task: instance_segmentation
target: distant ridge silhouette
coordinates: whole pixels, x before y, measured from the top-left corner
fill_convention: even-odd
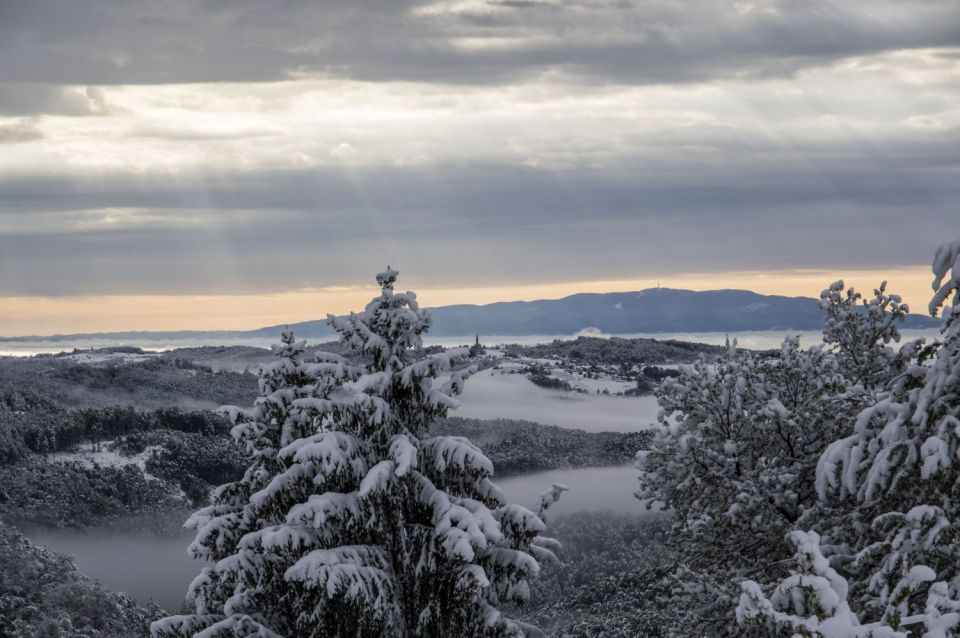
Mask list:
[[[537,335],[571,335],[585,329],[595,329],[604,333],[668,333],[771,330],[819,330],[822,326],[822,312],[817,299],[760,294],[744,290],[722,290],[698,291],[664,288],[651,288],[639,291],[607,293],[580,293],[559,299],[492,303],[484,305],[455,305],[432,308],[434,322],[430,336]],[[288,326],[298,337],[309,338],[333,336],[324,319],[266,327],[248,331],[115,332],[23,337],[0,337],[4,341],[91,339],[198,339],[274,337]],[[926,315],[910,314],[902,328],[931,328],[940,326],[940,320]]]

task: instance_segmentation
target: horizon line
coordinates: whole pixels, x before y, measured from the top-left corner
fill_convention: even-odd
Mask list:
[[[241,333],[322,320],[329,314],[344,315],[365,305],[379,291],[375,285],[299,289],[284,292],[211,295],[94,295],[57,298],[45,297],[7,297],[24,304],[41,306],[30,313],[8,313],[24,322],[24,328],[47,316],[63,319],[65,310],[88,314],[89,328],[67,325],[47,331],[13,329],[0,333],[0,340],[11,341],[75,338],[116,334],[182,334]],[[648,285],[652,280],[617,280],[468,288],[422,288],[417,299],[432,298],[435,302],[423,308],[479,307],[505,303],[558,301],[579,295],[612,295],[664,290],[687,292],[746,292],[763,296],[816,299],[829,282],[825,271],[813,270],[725,273],[721,276],[683,275],[669,278],[675,285]],[[930,277],[927,268],[899,268],[886,280],[894,283],[887,289],[908,299],[906,292],[918,297],[918,285],[928,290]],[[877,277],[879,270],[851,272],[845,283],[867,296],[880,281]],[[132,325],[96,325],[109,310],[118,311]],[[164,325],[142,319],[157,319],[157,315],[179,319]],[[317,301],[325,298],[328,305],[338,306],[328,313],[318,308]],[[249,312],[222,312],[247,301]],[[213,321],[223,321],[220,325],[202,321],[218,310],[222,311]],[[922,312],[910,314],[926,315],[924,304],[915,304]],[[314,308],[297,313],[292,309],[303,306]],[[228,321],[243,316],[243,323]],[[860,285],[865,278],[871,282],[868,286]],[[0,309],[0,325],[6,317]],[[0,308],[11,308],[12,304],[0,304]],[[189,323],[183,323],[183,316],[190,316]]]

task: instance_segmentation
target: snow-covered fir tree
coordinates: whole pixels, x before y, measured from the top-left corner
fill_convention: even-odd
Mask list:
[[[881,285],[871,300],[860,304],[861,295],[837,282],[821,295],[825,313],[824,344],[801,350],[798,339],[787,337],[778,353],[751,353],[729,348],[727,356],[716,363],[703,359],[681,369],[680,378],[665,381],[658,392],[660,420],[651,449],[638,453],[638,468],[642,470],[637,496],[649,504],[660,503],[675,513],[673,541],[679,560],[676,578],[677,632],[700,635],[743,635],[733,614],[743,578],[775,579],[786,574],[783,558],[790,547],[785,535],[820,509],[815,483],[818,458],[828,444],[848,431],[850,420],[866,405],[872,405],[881,391],[906,366],[900,362],[914,351],[912,347],[895,350],[889,345],[901,338],[895,326],[906,315],[906,308]]]
[[[821,551],[820,538],[816,532],[804,532],[794,530],[787,535],[796,548],[796,566],[792,574],[778,585],[769,600],[756,582],[748,581],[743,584],[743,593],[736,611],[738,622],[747,627],[760,625],[771,635],[842,638],[907,638],[907,634],[877,623],[863,626],[850,607],[848,599],[849,584],[830,564]]]
[[[394,292],[397,271],[388,269],[376,277],[382,291],[361,313],[327,320],[340,333],[342,345],[361,364],[351,365],[337,355],[321,354],[317,363],[302,362],[303,347],[287,334],[277,363],[261,372],[261,396],[252,410],[229,410],[236,423],[233,435],[251,454],[251,466],[241,480],[217,489],[213,505],[195,514],[188,522],[199,530],[191,549],[195,556],[212,562],[189,587],[196,613],[159,620],[152,628],[154,636],[524,636],[541,634],[537,629],[506,617],[500,610],[505,604],[524,602],[544,560],[555,560],[555,542],[540,535],[545,527],[537,515],[522,507],[508,504],[492,480],[493,466],[477,447],[461,437],[428,437],[429,425],[454,407],[472,368],[456,366],[468,351],[453,351],[420,358],[415,355],[430,324],[430,315],[418,307],[415,294]]]
[[[921,350],[913,365],[904,371],[874,405],[865,408],[851,423],[851,433],[832,443],[818,461],[817,487],[821,501],[848,515],[812,523],[824,529],[823,547],[832,567],[844,572],[844,593],[856,618],[847,624],[818,625],[817,631],[806,634],[831,638],[854,636],[920,636],[932,638],[960,635],[960,508],[957,491],[960,482],[960,316],[957,306],[960,283],[960,241],[939,247],[933,263],[935,293],[930,304],[930,314],[943,313],[942,339],[935,347]],[[743,622],[785,627],[777,593],[790,586],[788,578],[767,600],[758,584],[746,581],[739,611]],[[824,608],[812,612],[819,623],[829,615]]]

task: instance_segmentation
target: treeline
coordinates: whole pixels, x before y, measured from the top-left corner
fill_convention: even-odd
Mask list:
[[[34,396],[17,393],[0,394],[0,461],[10,463],[26,458],[31,453],[42,454],[74,450],[79,446],[86,443],[97,446],[104,441],[130,434],[162,429],[186,433],[227,434],[230,426],[226,419],[211,411],[189,411],[178,408],[164,408],[148,411],[140,411],[130,407],[114,407],[99,409],[66,410]]]
[[[524,421],[504,419],[484,420],[450,417],[435,425],[432,434],[464,436],[476,444],[493,463],[498,476],[549,470],[564,467],[581,467],[621,464],[632,461],[637,449],[646,449],[653,439],[650,432],[607,432],[593,433]]]
[[[655,638],[668,636],[672,610],[667,603],[669,587],[663,587],[664,576],[675,570],[676,557],[666,542],[670,532],[670,517],[665,514],[634,515],[595,511],[585,511],[549,520],[549,531],[563,544],[560,553],[561,562],[543,570],[529,601],[515,612],[519,617],[538,626],[549,635],[567,638],[634,638],[639,636]]]
[[[64,527],[89,527],[105,521],[205,505],[214,486],[239,479],[249,461],[229,433],[229,423],[222,417],[209,411],[187,411],[174,408],[143,412],[128,408],[64,410],[33,396],[21,394],[0,396],[0,514],[19,524]],[[631,462],[637,448],[648,448],[652,438],[649,432],[617,433],[591,433],[522,421],[449,418],[433,426],[433,434],[466,436],[474,440],[496,465],[498,477],[568,467],[599,466]],[[119,466],[96,464],[96,456],[50,462],[45,458],[51,453],[98,450],[131,460]],[[131,458],[149,452],[136,464]]]
[[[157,606],[141,609],[128,595],[109,592],[77,570],[71,559],[36,546],[0,521],[0,636],[21,637],[62,637],[113,638],[147,635],[149,623],[163,614]]]
[[[550,343],[526,346],[514,344],[504,346],[504,354],[509,357],[551,358],[572,360],[578,362],[611,365],[618,365],[623,363],[638,364],[688,363],[696,360],[700,355],[717,356],[722,355],[725,349],[720,346],[673,340],[660,340],[645,338],[616,338],[579,337],[575,340],[555,340]]]
[[[211,489],[217,485],[236,480],[242,475],[247,463],[246,457],[230,436],[222,432],[198,431],[154,430],[125,436],[118,444],[118,450],[126,454],[138,454],[150,447],[155,448],[144,464],[146,472],[179,487],[194,505],[202,505],[207,502]]]
[[[945,318],[939,340],[902,340],[899,330],[910,309],[882,283],[866,298],[839,280],[820,293],[824,314],[823,343],[803,350],[797,337],[788,337],[777,353],[732,352],[715,362],[700,361],[682,369],[680,377],[663,383],[658,390],[659,424],[653,444],[637,457],[641,473],[638,494],[648,505],[666,506],[674,514],[669,539],[678,567],[662,579],[656,589],[666,593],[662,605],[673,610],[664,622],[671,635],[748,636],[806,636],[824,638],[934,638],[960,635],[960,504],[957,500],[960,466],[960,241],[940,247],[933,262],[935,293],[928,310]]]
[[[557,361],[556,367],[569,372],[578,372],[588,379],[598,379],[608,375],[612,378],[624,381],[633,381],[635,386],[617,394],[628,396],[636,396],[653,393],[659,383],[668,378],[677,378],[681,373],[677,370],[654,365],[638,366],[623,361],[618,367],[610,366],[605,370],[600,364],[592,363],[579,366],[566,361]],[[534,363],[520,369],[517,373],[524,374],[533,384],[547,389],[571,392],[587,393],[582,387],[577,387],[562,379],[553,375],[554,368],[542,363]],[[603,394],[608,394],[609,390],[604,390]]]
[[[217,371],[204,365],[198,365],[183,357],[159,356],[141,361],[80,362],[64,357],[40,356],[29,358],[0,358],[0,395],[21,393],[28,387],[31,394],[43,397],[45,402],[66,408],[103,408],[115,405],[126,405],[146,409],[170,406],[214,408],[224,404],[248,404],[256,395],[256,376],[248,373]]]
[[[575,388],[565,380],[552,376],[549,369],[543,365],[535,363],[522,369],[520,372],[528,377],[531,382],[540,387],[548,389],[566,391],[576,391],[585,392],[581,389]]]
[[[35,457],[12,465],[0,464],[0,516],[19,526],[34,526],[68,528],[85,528],[105,522],[150,514],[159,515],[170,510],[183,508],[189,505],[180,495],[176,485],[148,478],[138,466],[133,464],[120,467],[90,466],[79,463],[49,463]]]
[[[213,487],[241,475],[247,459],[229,435],[230,425],[221,415],[208,411],[186,411],[174,407],[143,412],[126,406],[101,409],[65,410],[26,393],[0,395],[0,514],[20,524],[66,527],[88,527],[102,521],[205,504]],[[120,459],[112,463],[97,463],[97,456],[47,460],[49,454],[75,452],[111,452]],[[149,454],[138,462],[122,460],[149,450]]]

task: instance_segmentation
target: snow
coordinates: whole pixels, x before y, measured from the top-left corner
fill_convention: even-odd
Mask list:
[[[385,460],[378,463],[371,468],[362,481],[357,493],[360,498],[366,497],[372,494],[386,493],[389,487],[392,483],[396,475],[396,463],[391,460]]]
[[[428,459],[432,459],[434,469],[439,473],[447,472],[451,468],[468,472],[480,471],[486,475],[492,475],[494,471],[493,463],[484,455],[482,451],[467,438],[456,436],[443,436],[427,439],[422,442],[424,454]]]
[[[389,571],[389,560],[380,548],[358,545],[340,547],[333,549],[316,549],[299,560],[285,572],[285,579],[302,582],[307,586],[325,590],[330,599],[340,594],[350,601],[361,601],[376,610],[393,610],[394,580]]]
[[[929,312],[935,315],[951,295],[960,288],[960,241],[941,245],[936,251],[933,263],[933,271],[935,275],[932,286],[935,293],[929,304]]]
[[[461,406],[452,415],[466,418],[487,419],[503,418],[532,421],[572,429],[581,429],[592,432],[609,431],[625,432],[649,429],[655,422],[659,407],[653,395],[638,397],[622,397],[559,391],[541,388],[521,374],[503,375],[485,370],[470,378],[460,399]]]
[[[755,581],[742,582],[743,593],[736,611],[737,621],[747,626],[759,618],[766,618],[779,627],[793,631],[795,635],[814,635],[826,638],[906,638],[906,633],[896,631],[880,623],[863,626],[847,604],[848,583],[831,566],[820,550],[820,538],[817,533],[794,530],[787,536],[797,549],[796,555],[798,570],[779,584],[769,600],[764,596],[762,589]],[[921,571],[916,574],[921,577],[926,576],[926,572]]]
[[[389,448],[390,457],[396,462],[396,475],[403,476],[408,473],[410,469],[415,469],[418,465],[418,451],[408,436],[400,434],[392,438]]]
[[[555,483],[541,494],[539,510],[541,513],[548,509],[553,505],[560,500],[561,495],[565,492],[571,489],[562,483]]]
[[[99,451],[92,451],[60,452],[52,453],[47,456],[48,461],[52,463],[77,463],[87,468],[98,467],[120,468],[130,465],[135,465],[145,471],[146,462],[154,452],[163,448],[159,445],[149,446],[142,452],[136,455],[126,456],[109,449],[113,445],[113,441],[105,441],[101,443]],[[146,478],[155,478],[145,472]]]
[[[326,492],[320,495],[314,494],[309,497],[306,503],[297,504],[290,509],[286,520],[289,525],[296,525],[307,524],[319,529],[323,528],[329,518],[343,518],[347,516],[358,516],[360,512],[359,505],[359,500],[353,492],[348,494],[331,492]]]
[[[124,363],[130,363],[142,361],[156,357],[155,353],[134,354],[92,350],[93,351],[85,351],[61,357],[62,360],[85,364]]]

